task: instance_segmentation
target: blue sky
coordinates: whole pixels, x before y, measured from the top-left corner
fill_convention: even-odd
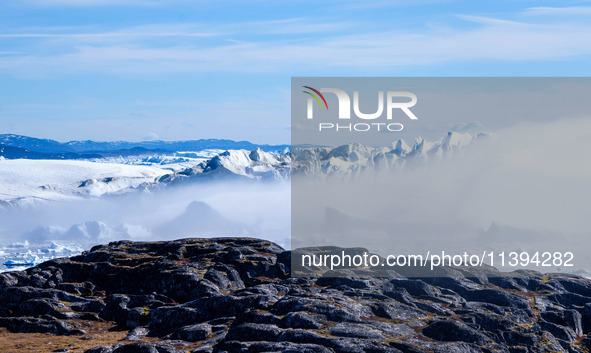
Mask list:
[[[14,133],[65,140],[79,139],[116,140],[226,138],[264,143],[289,143],[290,106],[290,76],[589,76],[591,52],[591,1],[448,1],[442,0],[370,1],[360,0],[326,1],[122,0],[3,0],[0,4],[0,133]]]

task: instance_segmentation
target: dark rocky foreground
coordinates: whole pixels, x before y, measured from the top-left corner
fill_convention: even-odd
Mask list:
[[[463,270],[450,270],[451,277],[410,279],[391,273],[389,278],[358,277],[297,279],[290,278],[290,253],[270,242],[252,239],[220,238],[216,239],[190,239],[167,242],[118,242],[96,247],[76,258],[52,260],[26,271],[0,274],[0,326],[12,332],[46,332],[58,335],[86,335],[81,326],[115,324],[115,329],[130,332],[118,345],[91,349],[86,353],[250,352],[451,352],[589,352],[591,325],[591,282],[579,277],[560,275],[543,275],[533,272],[514,272],[509,278],[490,268],[476,273]]]

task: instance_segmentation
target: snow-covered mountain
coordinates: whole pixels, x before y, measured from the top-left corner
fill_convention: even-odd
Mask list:
[[[289,179],[290,157],[289,152],[273,153],[257,149],[252,151],[242,150],[209,150],[194,152],[176,152],[171,155],[164,155],[115,157],[85,160],[56,160],[0,159],[0,206],[24,206],[48,201],[69,200],[125,193],[141,190],[147,190],[185,182],[221,180],[247,180],[262,181],[285,180]]]
[[[284,180],[289,179],[290,171],[291,157],[288,149],[281,153],[274,153],[264,152],[260,148],[252,151],[242,150],[229,150],[219,154],[208,160],[197,165],[174,173],[168,174],[158,178],[157,182],[167,184],[194,181],[231,180],[257,180],[261,181]]]
[[[455,151],[481,140],[490,139],[493,135],[486,133],[480,133],[473,135],[467,133],[449,132],[445,137],[437,141],[428,141],[418,137],[412,146],[408,145],[403,139],[396,141],[390,146],[380,147],[370,147],[355,143],[333,147],[310,147],[300,148],[295,146],[292,150],[292,175],[302,175],[331,176],[352,177],[364,172],[381,172],[401,168],[411,162],[426,162],[431,159],[438,159]]]
[[[328,176],[335,175],[349,177],[357,175],[365,171],[386,171],[405,167],[410,163],[423,162],[441,158],[482,139],[488,139],[492,136],[486,132],[474,135],[450,132],[438,142],[417,138],[411,146],[401,139],[386,147],[370,147],[355,143],[333,147],[298,147],[277,152],[266,152],[259,148],[252,150],[229,150],[209,149],[197,151],[184,151],[165,154],[115,156],[104,158],[93,158],[81,160],[60,160],[0,159],[0,206],[22,206],[48,201],[77,199],[125,193],[141,190],[161,189],[171,185],[181,185],[186,183],[241,180],[248,181],[288,181],[291,175],[311,175]],[[57,144],[49,140],[35,141],[37,147],[57,148]]]

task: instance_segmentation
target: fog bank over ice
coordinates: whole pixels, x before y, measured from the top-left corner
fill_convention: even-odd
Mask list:
[[[484,140],[439,158],[433,158],[425,163],[406,163],[405,167],[386,173],[361,175],[353,180],[341,180],[337,177],[321,183],[304,178],[291,180],[294,187],[293,247],[317,245],[362,246],[383,253],[418,253],[443,249],[454,252],[482,249],[542,251],[573,251],[579,265],[591,269],[591,260],[585,260],[590,249],[588,242],[591,226],[588,203],[591,198],[591,166],[588,162],[591,149],[591,118],[583,117],[538,123],[525,122],[495,132],[497,138]]]
[[[0,214],[0,238],[5,242],[17,240],[39,241],[64,240],[76,240],[89,244],[125,239],[138,240],[168,240],[188,237],[233,236],[249,236],[269,239],[284,245],[289,245],[290,191],[288,184],[276,182],[223,181],[177,185],[150,191],[141,191],[81,200],[57,201],[36,204],[30,207],[5,209]]]

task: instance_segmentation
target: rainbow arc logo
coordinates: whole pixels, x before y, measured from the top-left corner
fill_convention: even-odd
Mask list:
[[[323,110],[325,107],[328,111],[328,106],[326,101],[324,97],[320,91],[308,86],[301,86],[311,91],[313,92],[305,91],[301,91],[304,93],[309,95],[315,99]],[[321,98],[324,103],[324,107],[322,104],[320,100]]]

